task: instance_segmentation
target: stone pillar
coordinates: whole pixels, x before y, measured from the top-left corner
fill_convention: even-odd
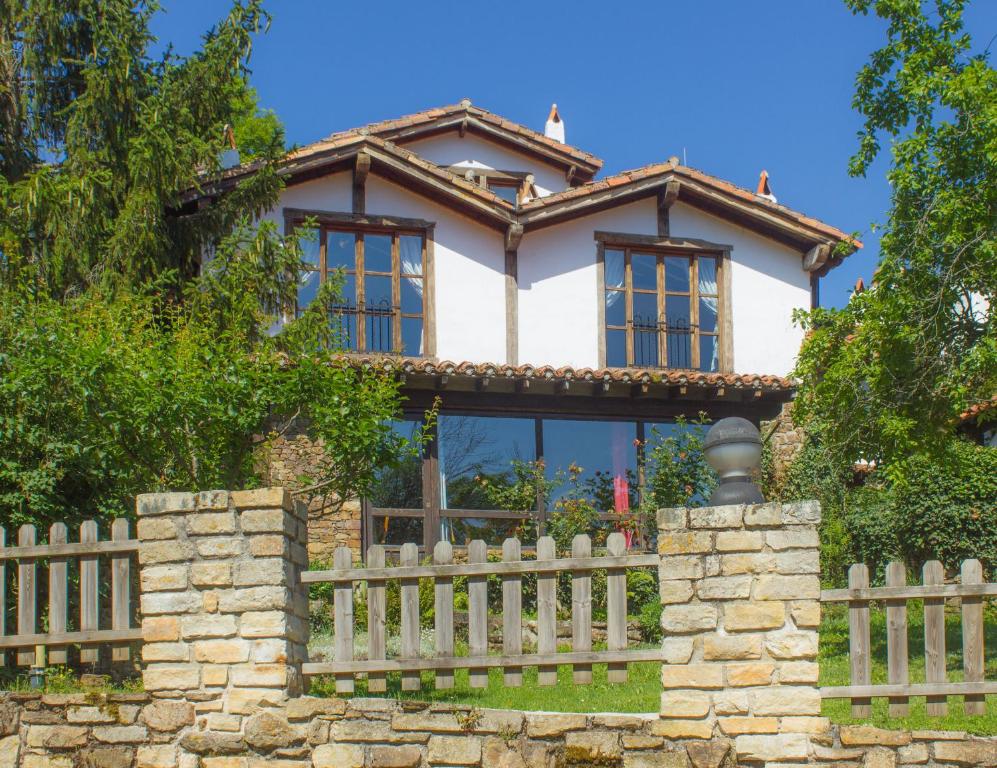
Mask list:
[[[306,589],[299,583],[298,572],[306,568],[307,513],[282,487],[246,491],[145,494],[137,500],[143,652],[144,689],[155,697],[190,700],[198,712],[241,715],[259,705],[276,705],[302,691],[301,663],[305,660],[308,629]]]
[[[782,760],[806,760],[809,749],[808,734],[824,733],[830,726],[820,715],[817,656],[820,610],[818,502],[811,501],[792,504],[768,503],[759,505],[663,509],[658,514],[664,664],[662,669],[661,726],[671,738],[733,738],[740,760],[765,761],[778,754]]]

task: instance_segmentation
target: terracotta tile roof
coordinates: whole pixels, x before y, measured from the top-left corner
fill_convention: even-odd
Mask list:
[[[993,410],[997,410],[997,393],[991,399],[977,403],[971,406],[959,416],[959,422],[963,423],[974,420],[983,414]]]
[[[460,362],[388,355],[344,354],[339,359],[353,366],[415,374],[464,376],[478,378],[528,379],[555,382],[565,381],[706,386],[728,386],[735,389],[741,388],[780,391],[795,390],[795,384],[788,378],[771,375],[711,373],[691,370],[672,369],[560,367],[524,364],[515,366],[507,364]]]
[[[819,220],[759,196],[748,189],[733,184],[717,177],[693,168],[669,162],[661,162],[626,171],[529,201],[520,207],[521,213],[542,209],[563,202],[591,195],[598,192],[651,177],[673,175],[681,181],[683,177],[700,183],[754,205],[773,212],[791,221],[814,230],[834,240],[847,242],[860,249],[863,244],[844,232]]]
[[[546,147],[555,152],[566,156],[589,168],[594,172],[602,167],[603,161],[592,154],[571,145],[561,143],[521,124],[514,122],[482,108],[472,105],[468,99],[456,104],[433,108],[397,118],[375,122],[362,126],[335,133],[318,142],[302,147],[300,151],[320,151],[329,144],[360,136],[390,136],[408,128],[413,128],[463,114]]]

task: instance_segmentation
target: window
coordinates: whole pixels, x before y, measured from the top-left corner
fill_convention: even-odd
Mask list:
[[[415,356],[426,354],[426,232],[419,231],[355,228],[327,224],[316,231],[316,238],[303,241],[306,267],[302,270],[297,301],[298,315],[315,297],[322,282],[342,279],[340,297],[332,307],[335,326],[345,348],[354,351],[397,353]]]
[[[722,265],[721,254],[702,251],[691,253],[672,252],[639,246],[617,246],[606,242],[602,256],[605,284],[604,306],[605,318],[605,364],[611,367],[662,367],[708,371],[721,371],[721,319],[727,309],[722,306],[718,278]]]
[[[519,192],[523,182],[514,180],[500,179],[489,177],[487,180],[487,188],[492,192],[515,206],[519,204]]]

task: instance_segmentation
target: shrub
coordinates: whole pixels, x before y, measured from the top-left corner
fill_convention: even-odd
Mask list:
[[[647,643],[657,643],[661,641],[662,634],[661,623],[661,615],[663,607],[659,600],[647,603],[642,606],[638,615],[638,619],[640,630],[642,640]]]

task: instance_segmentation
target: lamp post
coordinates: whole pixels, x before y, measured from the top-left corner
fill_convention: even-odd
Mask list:
[[[729,417],[717,421],[709,430],[703,443],[706,460],[719,476],[720,483],[709,499],[710,506],[718,506],[734,504],[757,504],[765,501],[760,490],[751,480],[751,474],[759,466],[762,445],[758,429],[749,421],[740,417]]]

